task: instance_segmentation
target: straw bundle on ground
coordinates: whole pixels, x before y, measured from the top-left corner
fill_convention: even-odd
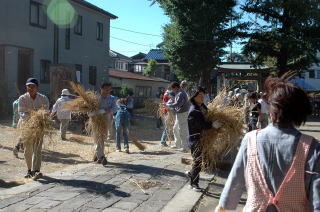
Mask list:
[[[71,81],[71,85],[73,89],[79,96],[74,99],[74,100],[67,102],[63,104],[70,110],[77,113],[81,113],[85,114],[93,111],[97,111],[99,110],[100,102],[98,97],[95,92],[91,91],[86,91],[80,84],[76,84],[72,82]],[[104,114],[104,115],[100,114],[96,114],[91,117],[89,117],[89,119],[86,123],[86,130],[88,134],[95,138],[104,138],[107,136],[108,120],[108,116]]]
[[[244,111],[244,107],[230,106],[225,106],[221,107],[223,101],[225,97],[225,92],[223,91],[218,94],[218,95],[208,106],[208,113],[206,117],[207,119],[212,121],[219,120],[222,124],[221,128],[217,129],[212,129],[204,131],[201,143],[202,145],[203,164],[203,168],[211,171],[218,167],[225,156],[236,148],[240,142],[243,135]]]
[[[34,111],[30,111],[30,118],[27,120],[22,122],[22,123],[19,129],[20,129],[22,138],[25,143],[33,143],[37,142],[45,136],[49,137],[51,141],[54,133],[53,121],[52,121],[48,112],[49,111],[47,111],[43,109],[39,109],[41,110]]]
[[[129,132],[129,140],[133,141],[132,142],[139,150],[144,151],[145,151],[146,147],[146,146],[140,143],[137,138],[133,135],[131,134],[133,133]]]

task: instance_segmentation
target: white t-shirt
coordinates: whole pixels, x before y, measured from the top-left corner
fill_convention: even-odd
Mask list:
[[[62,96],[64,97],[59,98],[53,106],[52,112],[56,112],[57,113],[57,117],[59,120],[64,119],[69,119],[70,121],[71,117],[71,111],[67,110],[63,104],[63,102],[71,101],[72,100],[68,97],[66,96]]]

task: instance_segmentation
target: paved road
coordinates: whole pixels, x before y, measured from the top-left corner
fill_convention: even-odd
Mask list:
[[[227,177],[227,173],[223,172],[219,172],[221,173],[218,173],[217,181],[213,183],[211,183],[208,189],[208,192],[203,196],[195,210],[195,211],[200,212],[204,212],[213,211],[214,209],[218,204],[221,192],[222,192],[223,186],[225,182]],[[310,120],[303,126],[299,129],[304,133],[313,136],[319,140],[320,142],[320,120]],[[246,199],[246,194],[244,194],[240,202],[236,211],[237,211],[241,212],[244,206]]]

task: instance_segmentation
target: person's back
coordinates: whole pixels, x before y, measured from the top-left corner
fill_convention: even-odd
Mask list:
[[[265,129],[251,132],[246,135],[243,140],[240,149],[222,193],[217,211],[224,209],[234,210],[235,209],[243,191],[247,190],[248,196],[246,205],[244,211],[265,211],[269,212],[282,211],[320,211],[320,144],[313,137],[302,134],[294,127],[298,127],[306,121],[307,117],[311,112],[310,102],[305,92],[294,84],[283,78],[271,78],[266,82],[267,94],[267,98],[270,105],[270,112],[273,124],[268,125]]]

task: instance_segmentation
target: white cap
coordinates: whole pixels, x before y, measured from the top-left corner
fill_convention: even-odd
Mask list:
[[[61,95],[62,96],[66,96],[71,95],[68,89],[63,89]]]
[[[179,84],[182,85],[187,85],[188,84],[186,80],[184,80]]]

